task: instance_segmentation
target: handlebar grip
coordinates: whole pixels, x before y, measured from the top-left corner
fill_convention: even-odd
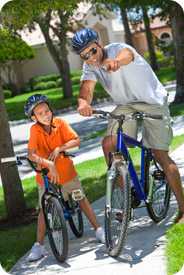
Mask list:
[[[75,154],[69,153],[71,152],[63,151],[59,153],[65,155],[63,156],[71,157],[75,157]]]
[[[109,112],[107,112],[100,110],[93,109],[93,114],[97,114],[101,115],[106,116],[111,113]]]
[[[154,119],[158,119],[162,120],[163,119],[163,115],[158,115],[154,114],[156,115],[146,113],[145,116],[145,117]]]

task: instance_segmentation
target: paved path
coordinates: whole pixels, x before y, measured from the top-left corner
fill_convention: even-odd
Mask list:
[[[174,198],[172,197],[171,205],[168,217],[161,223],[157,225],[152,222],[148,217],[145,208],[136,209],[134,216],[134,220],[131,222],[128,237],[125,248],[123,252],[118,259],[114,259],[108,256],[104,245],[96,243],[93,232],[87,221],[85,221],[85,236],[80,239],[76,239],[70,234],[71,237],[70,242],[69,257],[66,263],[62,264],[58,264],[49,250],[48,255],[36,263],[28,263],[26,260],[26,254],[14,267],[11,274],[18,275],[28,275],[26,274],[43,275],[67,274],[74,275],[95,275],[99,274],[108,275],[140,275],[144,274],[155,275],[166,275],[166,267],[164,254],[165,240],[164,232],[168,229],[172,222],[173,216],[176,210],[176,203]],[[171,155],[177,163],[184,181],[184,162],[182,157],[184,153],[184,145],[182,145]],[[103,225],[104,214],[103,210],[104,206],[104,197],[94,203],[93,206],[99,220]],[[48,244],[46,240],[46,245],[48,248]]]

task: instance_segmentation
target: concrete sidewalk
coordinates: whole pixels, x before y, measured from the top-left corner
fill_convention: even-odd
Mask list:
[[[52,275],[64,273],[72,275],[94,275],[98,274],[109,275],[132,275],[130,274],[139,275],[145,274],[154,275],[166,275],[166,266],[164,254],[165,240],[165,233],[166,231],[172,223],[173,217],[177,207],[174,197],[172,197],[170,209],[167,218],[159,224],[154,224],[148,216],[145,208],[136,209],[133,221],[130,224],[130,228],[125,248],[120,256],[116,259],[109,257],[106,252],[105,245],[99,244],[96,241],[94,237],[94,233],[86,219],[85,222],[85,236],[79,239],[74,238],[70,231],[70,239],[69,256],[67,262],[63,264],[59,264],[52,255],[49,249],[47,240],[45,245],[48,249],[48,253],[44,258],[37,262],[33,263],[28,263],[26,260],[26,255],[18,261],[18,263],[11,269],[11,274],[18,275],[25,275],[29,274],[40,275]],[[179,167],[183,182],[184,180],[184,161],[182,157],[184,154],[184,144],[171,154]],[[104,220],[104,197],[94,203],[93,207],[100,222],[103,224]]]

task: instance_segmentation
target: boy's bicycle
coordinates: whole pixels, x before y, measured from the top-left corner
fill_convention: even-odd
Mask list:
[[[157,223],[166,217],[169,206],[171,190],[168,184],[164,173],[152,154],[151,149],[146,148],[141,142],[123,133],[122,125],[125,121],[134,119],[138,120],[149,119],[163,119],[162,115],[153,115],[141,112],[137,112],[127,115],[117,115],[99,110],[94,110],[92,114],[98,114],[102,118],[111,118],[117,120],[118,124],[116,144],[116,151],[109,154],[109,162],[107,174],[106,189],[105,218],[105,223],[106,245],[110,256],[117,257],[120,253],[125,243],[128,228],[128,224],[131,218],[131,210],[139,206],[142,201],[144,201],[149,215],[153,221]],[[140,176],[139,177],[136,171],[133,162],[129,153],[127,145],[135,146],[141,148]]]
[[[22,165],[25,160],[28,162],[34,171],[41,174],[43,178],[44,182],[45,191],[42,197],[41,202],[49,241],[51,249],[55,257],[59,262],[63,262],[67,259],[68,253],[68,245],[69,241],[66,222],[67,220],[72,231],[77,238],[81,237],[83,234],[83,220],[81,210],[78,201],[74,200],[73,196],[69,194],[67,202],[64,200],[61,188],[59,185],[52,184],[49,180],[47,175],[49,169],[45,168],[39,170],[34,163],[26,156],[16,156],[14,157],[6,158],[2,158],[1,161],[2,163],[9,162],[16,162],[16,165]],[[63,152],[64,156],[74,156],[66,152]]]

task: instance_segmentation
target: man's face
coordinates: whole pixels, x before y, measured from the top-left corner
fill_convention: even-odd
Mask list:
[[[37,121],[46,126],[50,126],[52,119],[52,113],[49,107],[46,103],[41,103],[35,107],[33,113],[34,111],[34,115],[32,117],[33,120],[36,121]]]
[[[101,47],[96,43],[92,43],[89,47],[85,48],[80,54],[80,56],[82,59],[83,60],[88,64],[95,66],[100,66],[102,61],[103,56],[103,52]]]

